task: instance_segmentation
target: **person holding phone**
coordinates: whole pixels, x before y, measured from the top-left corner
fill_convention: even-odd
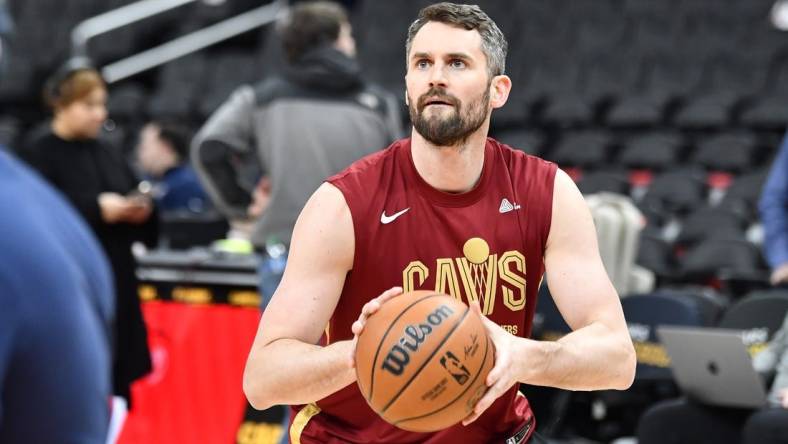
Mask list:
[[[107,115],[107,89],[101,75],[94,69],[78,60],[67,63],[51,77],[45,87],[45,99],[55,114],[50,124],[31,136],[19,154],[55,187],[61,191],[95,233],[110,261],[115,280],[116,318],[114,337],[113,385],[114,393],[130,402],[130,383],[150,372],[151,366],[146,331],[137,294],[136,262],[131,250],[132,243],[141,241],[154,246],[158,230],[155,204],[139,187],[139,182],[121,154],[97,138]]]

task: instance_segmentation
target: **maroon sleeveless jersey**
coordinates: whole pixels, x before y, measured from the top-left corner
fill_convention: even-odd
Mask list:
[[[522,337],[530,335],[538,288],[544,272],[543,256],[550,227],[555,164],[525,154],[491,139],[486,142],[483,170],[477,186],[464,194],[450,194],[434,189],[419,176],[412,161],[410,138],[396,142],[385,150],[362,159],[327,180],[342,192],[351,212],[355,236],[354,261],[328,329],[328,341],[352,339],[351,325],[357,318],[364,304],[390,287],[402,286],[405,291],[424,289],[450,294],[466,303],[479,300],[483,313],[512,334]],[[407,432],[388,424],[370,409],[356,385],[351,385],[311,405],[294,407],[290,438],[299,443],[502,443],[520,431],[527,430],[526,437],[534,430],[532,412],[526,399],[517,393],[517,384],[502,396],[477,420],[467,427],[459,425],[431,434]]]

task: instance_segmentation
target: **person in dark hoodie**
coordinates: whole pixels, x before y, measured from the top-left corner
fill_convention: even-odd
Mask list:
[[[400,107],[393,95],[365,81],[355,55],[355,43],[346,11],[339,4],[326,1],[296,3],[277,25],[277,33],[286,59],[280,73],[253,85],[242,85],[212,114],[192,142],[192,161],[205,188],[217,209],[231,221],[251,226],[250,240],[257,251],[267,251],[270,256],[280,255],[289,244],[295,222],[307,200],[325,179],[339,172],[356,160],[402,136]],[[269,258],[263,255],[261,263],[261,292],[264,308],[281,278],[283,255],[276,270],[267,271]]]
[[[361,69],[355,58],[355,45],[346,11],[338,4],[326,1],[297,3],[278,24],[277,32],[286,60],[282,72],[255,85],[243,85],[211,116],[197,135],[192,145],[192,158],[199,175],[217,208],[231,221],[254,220],[254,226],[250,241],[260,250],[273,238],[287,247],[297,217],[309,197],[326,178],[340,171],[354,161],[401,136],[401,117],[396,98],[361,78]],[[248,172],[251,163],[259,167],[258,171]]]

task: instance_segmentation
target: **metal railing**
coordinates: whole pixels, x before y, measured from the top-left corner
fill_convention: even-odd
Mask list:
[[[201,0],[142,0],[107,12],[87,19],[78,24],[72,31],[71,35],[72,53],[74,57],[87,56],[87,45],[89,40],[97,36],[136,22],[159,14],[189,3],[193,3]]]
[[[276,0],[271,3],[248,11],[218,23],[180,37],[166,43],[104,66],[101,70],[105,81],[110,84],[127,78],[222,41],[275,21],[280,13],[287,9],[288,0]],[[87,42],[94,37],[121,27],[197,0],[143,0],[86,20],[77,26],[72,33],[72,52],[74,56],[87,56]]]

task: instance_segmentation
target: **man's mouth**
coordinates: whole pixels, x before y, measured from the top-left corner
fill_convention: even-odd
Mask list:
[[[443,99],[437,98],[432,98],[434,99],[429,99],[425,101],[425,106],[434,105],[447,105],[452,106],[452,104],[448,101]]]

